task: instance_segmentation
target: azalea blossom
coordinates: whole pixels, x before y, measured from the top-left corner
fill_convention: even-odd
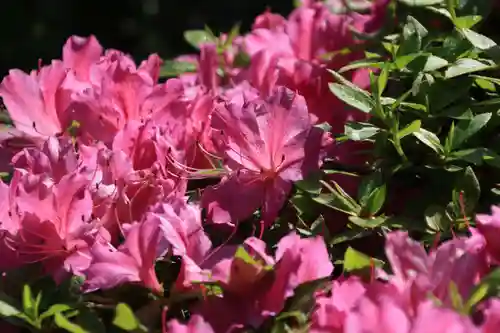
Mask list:
[[[303,98],[287,89],[282,87],[276,90],[272,96],[265,100],[255,100],[247,101],[244,95],[236,96],[229,102],[223,104],[214,111],[213,126],[215,130],[214,138],[218,140],[223,156],[223,161],[229,172],[216,187],[205,189],[201,203],[208,209],[209,218],[217,223],[234,224],[248,217],[258,208],[262,208],[262,219],[267,225],[271,224],[286,199],[293,182],[302,179],[319,168],[325,147],[328,143],[328,138],[321,129],[313,127]]]
[[[131,226],[127,233],[125,242],[117,249],[111,245],[98,243],[91,248],[92,261],[86,272],[85,290],[90,291],[101,289],[108,289],[127,282],[138,282],[156,292],[161,292],[163,288],[157,279],[154,267],[157,256],[157,250],[161,237],[161,231],[158,222],[154,219],[147,219]]]

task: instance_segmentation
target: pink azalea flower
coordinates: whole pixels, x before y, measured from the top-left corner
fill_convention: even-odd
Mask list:
[[[450,283],[454,283],[463,299],[467,299],[472,288],[479,279],[483,271],[481,265],[481,253],[477,251],[477,244],[461,237],[444,243],[428,255],[420,243],[410,239],[406,232],[397,231],[386,235],[386,253],[392,268],[393,274],[390,278],[390,283],[397,287],[407,300],[409,306],[414,308],[427,297],[429,292],[445,304],[451,306],[450,291]]]
[[[93,291],[99,289],[109,289],[124,283],[131,282],[138,282],[156,292],[162,292],[163,288],[158,281],[155,272],[154,266],[157,258],[158,246],[161,239],[161,230],[157,220],[148,215],[144,220],[131,226],[127,233],[125,242],[117,250],[109,244],[96,243],[91,249],[92,261],[88,269],[85,271],[86,279],[84,287],[86,291]]]
[[[90,81],[80,81],[75,73],[70,72],[64,83],[65,88],[74,90],[69,107],[71,120],[77,120],[84,129],[88,139],[102,141],[109,143],[115,134],[130,120],[138,120],[157,110],[153,104],[147,101],[148,97],[153,94],[158,73],[154,71],[159,68],[159,60],[157,56],[153,55],[137,69],[133,60],[123,53],[113,50],[108,50],[97,63],[92,64],[90,70]]]
[[[155,147],[151,146],[152,142],[147,139],[142,142],[136,139],[135,144],[132,148],[116,149],[112,150],[103,146],[98,147],[82,145],[80,149],[82,158],[86,167],[91,170],[92,178],[89,186],[94,202],[94,214],[111,233],[113,240],[117,240],[123,224],[141,220],[145,213],[154,205],[170,195],[177,195],[176,188],[176,181],[163,176],[161,164],[156,160]],[[135,154],[129,157],[129,153],[134,151],[134,146],[138,147],[136,159],[132,159]],[[133,130],[132,123],[122,131]],[[138,170],[134,169],[134,160],[137,164]],[[178,188],[180,193],[184,193],[184,188]],[[117,136],[117,140],[122,138]]]
[[[491,215],[485,214],[477,214],[476,217],[477,225],[476,223],[477,231],[486,239],[486,248],[488,253],[495,262],[500,262],[500,246],[497,241],[500,234],[500,207],[492,206],[491,209]]]
[[[497,331],[500,326],[500,299],[495,298],[490,300],[488,305],[484,312],[485,320],[482,326],[482,333],[493,333],[497,332]]]
[[[215,333],[211,325],[206,322],[201,316],[197,315],[193,315],[187,324],[182,324],[176,319],[169,321],[167,325],[167,331],[164,333]]]
[[[337,70],[352,61],[363,58],[363,52],[353,50],[347,55],[336,54],[332,56],[333,53],[358,44],[350,30],[351,26],[362,32],[372,32],[382,27],[388,0],[379,1],[372,6],[372,15],[346,14],[335,14],[331,12],[327,5],[321,2],[311,2],[294,10],[286,20],[270,13],[266,13],[258,17],[255,22],[253,31],[245,37],[243,43],[245,51],[249,53],[253,62],[255,57],[263,52],[268,54],[265,58],[275,57],[277,64],[270,62],[268,66],[278,69],[279,75],[277,83],[297,91],[305,97],[310,112],[316,116],[318,122],[329,122],[332,126],[335,133],[342,132],[345,121],[350,120],[365,121],[367,115],[356,111],[346,110],[344,105],[329,92],[328,83],[334,81],[325,68]],[[366,69],[352,71],[352,81],[363,88],[369,87],[369,77]],[[264,62],[260,67],[260,72],[267,72],[266,66]]]
[[[454,311],[448,309],[436,307],[430,300],[420,305],[416,318],[414,321],[411,333],[479,333],[482,331],[475,326],[468,317],[461,315]]]
[[[354,309],[349,312],[345,320],[343,332],[350,333],[411,333],[411,320],[396,299],[383,288],[377,292],[373,292],[359,300]]]
[[[366,289],[363,283],[355,277],[351,277],[346,280],[342,281],[337,280],[332,282],[332,288],[329,297],[323,296],[318,296],[316,299],[317,306],[311,318],[312,323],[310,331],[312,333],[320,333],[324,332],[333,333],[342,333],[343,331],[345,320],[349,312],[353,309],[364,294]]]
[[[414,318],[406,313],[396,300],[392,298],[390,294],[377,294],[370,298],[366,297],[362,299],[354,310],[350,312],[346,320],[344,332],[353,333],[444,333],[478,333],[481,331],[473,325],[469,318],[462,316],[453,310],[437,307],[430,301],[420,304]]]
[[[278,314],[283,308],[286,299],[294,295],[294,289],[301,284],[329,276],[333,270],[333,266],[330,262],[324,241],[321,237],[302,239],[293,232],[280,241],[274,258],[266,254],[266,246],[264,242],[254,237],[248,238],[243,245],[249,255],[253,257],[254,262],[249,262],[239,257],[235,257],[236,246],[230,246],[218,256],[219,260],[212,268],[211,280],[219,282],[224,291],[224,298],[212,297],[198,309],[217,331],[226,332],[229,328],[247,324],[258,327],[266,317]]]
[[[159,221],[163,236],[168,243],[173,255],[182,257],[181,271],[179,274],[176,285],[176,289],[181,290],[192,286],[192,282],[201,282],[206,280],[206,276],[200,267],[209,251],[211,247],[211,241],[204,232],[201,222],[201,212],[198,206],[193,204],[187,204],[184,199],[178,198],[171,198],[165,203],[159,204],[154,210],[154,215]]]
[[[63,53],[62,57],[65,67],[73,69],[76,77],[82,81],[89,81],[91,74],[90,72],[92,65],[98,62],[103,52],[103,48],[98,41],[95,36],[92,35],[86,38],[79,36],[72,36],[68,39],[63,48]]]
[[[89,266],[90,260],[89,247],[96,242],[106,242],[109,238],[109,234],[92,215],[93,202],[87,189],[88,176],[76,173],[72,173],[64,176],[56,183],[45,175],[22,174],[21,170],[16,172],[11,183],[11,193],[8,213],[9,217],[2,226],[8,233],[6,240],[18,253],[20,261],[24,263],[41,262],[47,273],[52,274],[57,282],[65,276],[67,271],[78,275]]]
[[[0,86],[0,94],[16,129],[15,131],[6,130],[13,137],[24,137],[39,143],[41,143],[49,137],[63,132],[69,124],[64,123],[62,114],[66,111],[67,103],[62,96],[65,92],[61,89],[61,84],[66,75],[65,67],[61,61],[54,61],[49,65],[45,66],[28,74],[16,69],[10,71],[8,76],[4,78]],[[8,136],[3,138],[8,140]]]
[[[293,182],[303,179],[311,172],[319,168],[321,162],[323,147],[327,140],[323,131],[312,126],[304,99],[291,91],[281,87],[267,100],[246,101],[241,95],[222,105],[214,111],[213,126],[215,131],[214,138],[219,141],[227,169],[231,171],[218,186],[206,189],[202,197],[203,206],[208,208],[208,217],[215,222],[233,225],[251,215],[257,208],[262,207],[262,220],[269,224],[274,221],[290,190]]]
[[[26,138],[40,144],[50,136],[62,134],[77,120],[79,135],[89,140],[98,140],[109,141],[119,128],[129,119],[138,119],[153,110],[141,108],[148,95],[152,93],[154,85],[158,79],[161,60],[157,55],[152,55],[137,68],[131,58],[115,50],[109,50],[101,57],[102,47],[93,35],[87,38],[73,36],[68,39],[63,49],[63,61],[55,60],[49,65],[27,74],[18,70],[11,70],[0,86],[0,93],[16,128],[4,132],[1,139]]]

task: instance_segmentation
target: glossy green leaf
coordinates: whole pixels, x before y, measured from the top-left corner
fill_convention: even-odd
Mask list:
[[[54,321],[57,326],[71,333],[93,333],[85,330],[85,329],[80,326],[73,323],[69,320],[60,312],[56,312],[54,315]]]
[[[469,29],[478,23],[483,19],[480,15],[469,15],[467,16],[456,17],[454,21],[455,25],[459,28]]]
[[[184,32],[184,37],[187,42],[192,46],[196,48],[199,48],[201,44],[208,42],[215,42],[214,38],[213,37],[210,33],[205,30],[188,30]]]
[[[336,97],[343,101],[347,104],[357,109],[366,113],[370,113],[374,106],[372,99],[366,94],[360,91],[360,89],[354,89],[349,86],[337,83],[329,83],[329,87],[331,92],[335,94]]]
[[[113,320],[113,325],[114,325],[126,331],[130,331],[143,330],[141,325],[131,308],[125,303],[119,303],[116,307],[115,316]]]
[[[344,257],[343,264],[345,272],[351,272],[363,270],[372,267],[372,265],[377,266],[381,266],[382,262],[379,260],[371,257],[350,247],[344,252]]]
[[[427,226],[429,231],[433,233],[441,232],[447,230],[451,221],[448,217],[445,208],[437,205],[431,205],[425,210],[424,214]]]
[[[469,120],[460,120],[454,128],[453,137],[450,148],[453,150],[459,147],[471,137],[482,129],[490,120],[493,114],[489,113],[483,113],[476,116]]]
[[[184,73],[196,72],[197,68],[196,64],[191,62],[183,61],[179,61],[168,60],[164,61],[160,70],[160,77],[175,77],[180,75]]]
[[[381,186],[374,189],[367,198],[361,210],[361,214],[367,214],[370,216],[374,215],[378,213],[382,207],[384,205],[387,193],[387,188],[385,184],[381,185]]]
[[[444,3],[446,1],[444,0],[397,0],[400,2],[405,4],[405,5],[418,7],[423,6],[430,6]]]
[[[453,201],[459,215],[462,215],[462,211],[463,209],[467,215],[473,212],[480,198],[481,192],[480,184],[476,175],[473,170],[469,165],[461,176],[457,181],[454,188],[452,193]]]
[[[438,153],[442,153],[443,152],[443,148],[441,145],[439,138],[433,133],[422,128],[420,128],[419,131],[413,132],[412,134],[423,143],[434,150],[434,151]]]
[[[379,227],[386,222],[387,218],[385,217],[380,217],[382,216],[371,218],[362,218],[355,216],[349,216],[348,218],[350,222],[354,224],[359,227],[368,229],[375,228]]]
[[[65,304],[54,304],[56,305],[52,305],[48,310],[44,312],[39,316],[39,320],[44,321],[42,320],[47,319],[54,316],[57,313],[62,313],[71,309],[71,308],[69,305]]]
[[[408,125],[404,128],[398,131],[397,135],[399,139],[401,139],[415,132],[420,130],[421,126],[421,121],[418,119],[417,119],[413,121]]]
[[[467,58],[463,58],[458,60],[447,69],[445,73],[445,78],[453,78],[462,75],[475,72],[487,70],[493,68],[492,64],[482,62],[478,60]]]
[[[364,141],[373,138],[381,129],[373,125],[368,123],[354,122],[347,122],[344,126],[344,130],[345,134],[350,140],[357,141]]]

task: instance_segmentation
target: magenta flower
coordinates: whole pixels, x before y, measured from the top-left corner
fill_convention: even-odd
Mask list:
[[[294,295],[294,289],[301,284],[329,276],[333,270],[333,266],[330,262],[324,241],[321,237],[302,239],[294,233],[290,233],[279,242],[274,258],[266,253],[266,246],[264,242],[254,237],[245,240],[243,247],[252,260],[237,256],[238,246],[225,246],[220,252],[215,254],[218,260],[211,269],[211,280],[220,284],[224,292],[224,297],[210,297],[205,304],[201,304],[199,310],[217,331],[225,332],[231,327],[237,327],[247,324],[257,328],[265,318],[278,314],[283,308],[286,299]]]
[[[164,333],[216,333],[213,329],[201,316],[197,315],[193,315],[187,324],[182,324],[176,319],[169,321],[167,325],[167,331]]]
[[[248,217],[258,208],[262,207],[262,220],[271,225],[287,197],[293,182],[303,179],[311,172],[319,168],[323,152],[323,147],[326,143],[326,134],[319,129],[312,126],[304,99],[285,88],[278,88],[271,97],[266,100],[245,101],[245,97],[241,95],[222,105],[214,111],[213,126],[218,133],[213,135],[218,140],[224,156],[224,163],[230,172],[216,187],[205,189],[202,200],[203,206],[207,208],[209,218],[215,222],[233,225]]]
[[[287,20],[277,15],[266,12],[255,20],[252,32],[244,37],[243,47],[245,51],[249,53],[253,61],[260,58],[275,58],[275,62],[269,60],[267,65],[261,61],[260,72],[264,73],[275,67],[278,71],[277,84],[296,90],[306,99],[310,113],[314,114],[318,122],[329,122],[335,133],[343,131],[343,124],[348,120],[356,120],[361,121],[366,119],[366,115],[356,111],[346,110],[344,105],[329,92],[328,83],[334,81],[326,69],[338,70],[350,62],[364,57],[363,52],[352,50],[347,56],[334,52],[360,44],[355,39],[351,31],[351,27],[361,32],[368,33],[374,32],[383,26],[388,1],[382,0],[373,4],[370,15],[364,15],[353,13],[333,14],[326,3],[311,1],[293,11]],[[360,69],[352,72],[351,81],[363,88],[369,88],[369,78],[367,69]],[[267,52],[266,56],[260,55]]]
[[[496,298],[492,298],[488,303],[487,307],[484,311],[484,315],[485,319],[482,325],[482,333],[493,333],[497,331],[500,326],[500,299]]]
[[[162,292],[163,288],[158,281],[156,276],[154,267],[157,257],[158,245],[161,239],[161,230],[158,221],[150,216],[147,216],[144,220],[131,226],[126,235],[125,243],[116,249],[109,244],[96,243],[91,249],[92,261],[89,267],[85,272],[86,277],[85,286],[85,291],[93,291],[99,289],[108,289],[129,282],[138,282],[156,292]]]
[[[406,299],[407,305],[414,308],[427,297],[428,292],[445,304],[451,306],[450,291],[450,283],[454,283],[463,299],[467,299],[473,287],[479,280],[483,272],[482,254],[477,251],[477,244],[474,240],[459,238],[445,242],[428,255],[420,243],[409,238],[406,232],[391,232],[386,237],[386,253],[392,268],[393,274],[390,278],[390,283],[396,287]]]
[[[211,247],[211,241],[204,232],[201,222],[201,211],[197,205],[187,204],[184,199],[174,198],[169,199],[167,202],[159,204],[154,210],[153,215],[159,222],[164,237],[173,255],[182,257],[181,270],[177,279],[176,288],[180,290],[191,287],[192,283],[206,281],[207,276],[200,267],[203,263],[207,254]]]
[[[68,106],[67,101],[63,96],[66,92],[63,91],[61,85],[66,75],[65,67],[61,61],[54,61],[49,65],[45,66],[28,74],[16,69],[10,71],[8,76],[4,78],[0,86],[0,96],[6,106],[15,128],[14,132],[9,129],[10,137],[4,135],[3,139],[7,139],[11,137],[24,137],[39,143],[41,143],[49,137],[63,132],[69,124],[64,123],[63,114]]]
[[[320,295],[316,297],[316,302],[317,306],[312,316],[311,333],[319,333],[323,332],[340,333],[344,332],[344,328],[345,320],[350,311],[353,310],[366,291],[366,288],[362,282],[354,276],[342,281],[337,280],[332,282],[332,288],[330,297]]]
[[[491,258],[496,262],[500,262],[500,246],[497,241],[500,234],[500,208],[496,206],[491,206],[491,215],[485,214],[476,214],[477,227],[477,231],[483,236],[486,241],[486,248]]]
[[[101,140],[108,142],[128,119],[138,119],[153,110],[142,108],[147,104],[146,99],[152,92],[159,75],[159,68],[161,61],[158,56],[152,55],[137,68],[131,58],[115,50],[109,50],[101,57],[103,49],[93,35],[87,38],[73,36],[68,39],[63,49],[63,61],[55,60],[49,65],[27,74],[18,70],[11,70],[0,86],[0,93],[16,128],[10,129],[2,135],[2,140],[16,138],[26,138],[40,144],[50,136],[63,134],[77,121],[79,125],[78,135],[88,140]]]
[[[93,202],[87,189],[88,179],[85,175],[74,173],[69,174],[61,178],[59,182],[55,183],[45,175],[22,175],[22,171],[17,170],[10,185],[11,191],[9,202],[8,217],[1,226],[8,234],[4,241],[16,250],[22,263],[28,263],[41,262],[47,273],[52,274],[58,282],[68,272],[79,274],[88,267],[90,262],[89,247],[96,242],[106,242],[109,238],[109,234],[94,217],[92,213]]]

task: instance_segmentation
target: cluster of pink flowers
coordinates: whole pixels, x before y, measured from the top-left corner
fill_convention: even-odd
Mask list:
[[[299,284],[331,276],[333,268],[323,237],[303,239],[294,232],[281,239],[274,251],[258,237],[247,238],[242,245],[213,246],[204,229],[204,223],[233,228],[259,210],[261,233],[274,223],[294,184],[320,168],[325,157],[342,159],[350,150],[338,150],[330,134],[341,132],[347,120],[364,120],[368,115],[347,108],[327,90],[332,78],[326,69],[336,69],[364,56],[352,30],[370,35],[383,25],[389,0],[375,1],[367,15],[346,11],[341,1],[318,2],[306,1],[287,18],[267,12],[256,18],[252,31],[236,38],[222,51],[213,43],[201,44],[199,55],[179,58],[196,64],[198,71],[159,83],[161,59],[154,54],[137,67],[131,57],[116,50],[104,50],[95,37],[71,37],[64,46],[62,58],[29,73],[13,69],[0,85],[0,94],[14,125],[1,131],[2,156],[10,159],[1,167],[14,170],[10,184],[1,182],[0,269],[4,271],[37,262],[58,282],[73,274],[85,277],[84,291],[106,290],[133,281],[161,294],[164,288],[155,272],[155,263],[171,255],[181,257],[181,268],[175,283],[175,292],[201,290],[204,284],[218,283],[224,293],[208,295],[190,310],[192,315],[188,324],[173,320],[167,323],[168,332],[226,332],[248,325],[256,327],[280,312]],[[429,254],[402,232],[388,234],[386,249],[393,275],[377,272],[378,280],[366,281],[351,276],[333,281],[329,292],[315,295],[317,306],[312,315],[311,332],[455,332],[492,332],[500,323],[500,300],[487,300],[479,310],[483,317],[473,322],[466,308],[457,309],[451,282],[465,303],[471,292],[500,257],[495,240],[500,234],[500,213],[491,217],[481,216],[471,238],[450,240]],[[200,189],[200,201],[189,201],[188,184],[206,178],[217,179],[219,184]],[[370,85],[367,69],[351,71],[349,79],[364,89]],[[236,58],[242,51],[250,57],[249,67],[237,67]],[[329,133],[315,125],[328,122],[333,132]],[[347,54],[341,51],[349,46],[355,50]]]

